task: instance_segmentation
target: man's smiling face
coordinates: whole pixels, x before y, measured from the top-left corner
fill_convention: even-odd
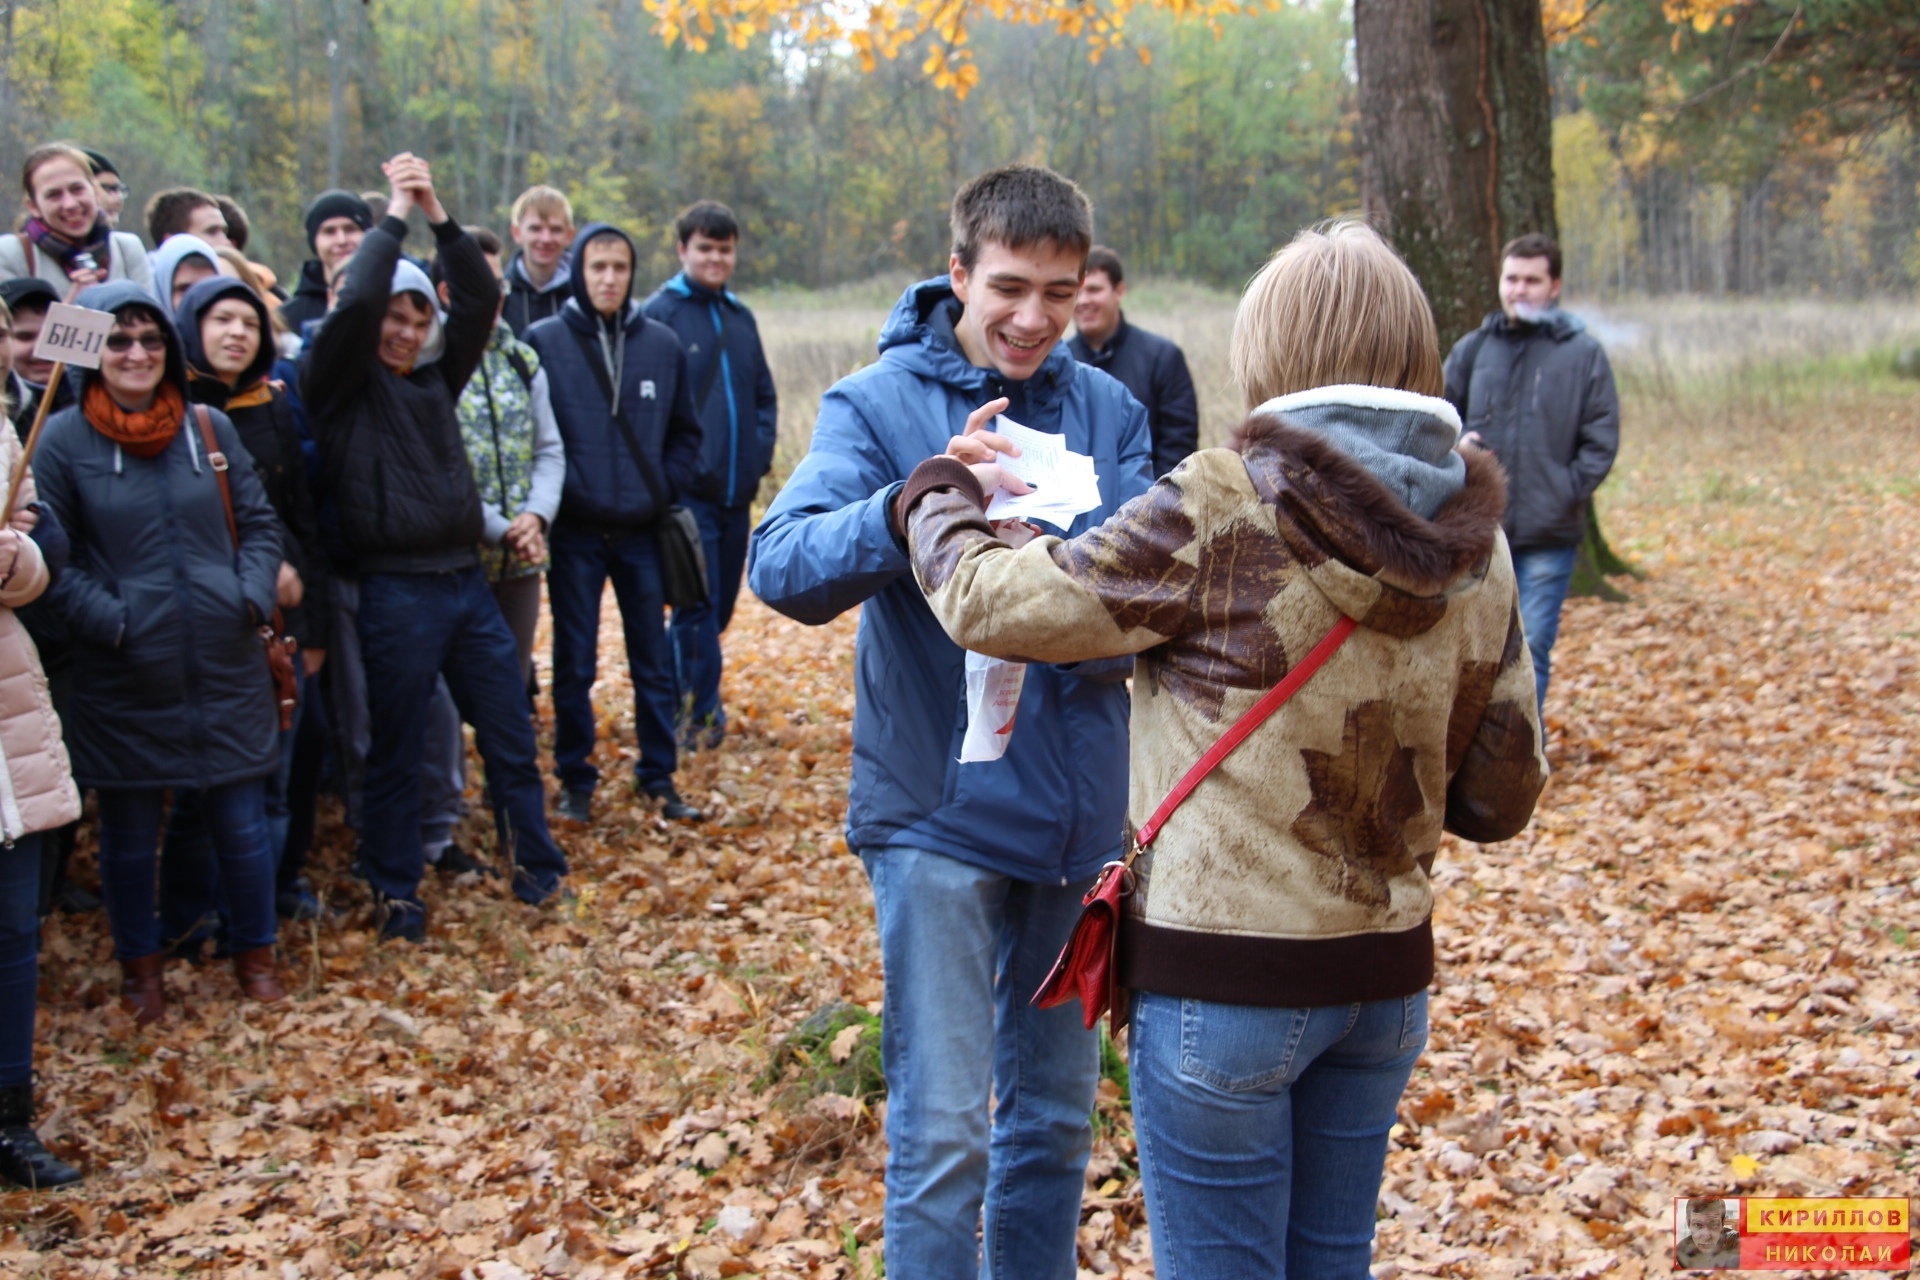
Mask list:
[[[976,365],[994,368],[1010,381],[1025,381],[1035,374],[1071,322],[1084,270],[1085,254],[1048,240],[1016,249],[991,241],[983,245],[971,269],[955,258],[950,264],[950,280],[965,309],[955,332],[968,359]]]

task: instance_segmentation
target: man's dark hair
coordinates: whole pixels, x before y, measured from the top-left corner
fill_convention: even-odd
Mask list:
[[[972,269],[986,243],[997,242],[1015,251],[1049,241],[1084,258],[1092,244],[1092,211],[1090,201],[1075,183],[1046,167],[1018,164],[986,172],[964,185],[954,198],[951,213],[952,252],[963,268]]]
[[[1713,1196],[1696,1196],[1689,1199],[1687,1207],[1687,1217],[1690,1222],[1695,1216],[1702,1215],[1710,1212],[1719,1216],[1725,1221],[1725,1203],[1723,1197]],[[1505,256],[1522,256],[1531,257],[1544,255],[1536,253],[1517,255],[1510,254]]]
[[[502,256],[504,248],[503,243],[498,235],[488,228],[480,225],[468,225],[462,229],[472,237],[483,253],[496,257]],[[436,254],[428,266],[429,278],[436,287],[445,280],[442,255]]]
[[[217,195],[214,201],[220,210],[227,226],[229,240],[235,251],[244,252],[250,236],[250,222],[243,208],[228,195]]]
[[[1535,232],[1525,234],[1509,242],[1502,251],[1502,261],[1511,258],[1545,258],[1548,263],[1550,279],[1559,280],[1562,275],[1563,258],[1561,248],[1553,238],[1542,233]]]
[[[724,204],[710,200],[702,200],[691,205],[678,216],[675,226],[678,243],[684,247],[696,233],[715,240],[738,239],[741,228],[734,213]]]
[[[1104,272],[1108,277],[1111,285],[1118,286],[1124,282],[1124,268],[1122,260],[1118,254],[1109,247],[1096,245],[1088,252],[1085,267],[1085,273]]]
[[[144,212],[150,239],[156,247],[173,235],[187,232],[190,228],[191,215],[200,207],[220,207],[214,196],[194,188],[176,187],[158,192],[148,200]]]

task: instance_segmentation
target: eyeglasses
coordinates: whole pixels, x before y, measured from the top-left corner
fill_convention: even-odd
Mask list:
[[[124,195],[128,189],[123,185],[116,182],[103,182],[97,182],[98,190],[109,195]]]
[[[167,348],[167,339],[162,333],[153,332],[135,336],[123,333],[110,333],[106,338],[104,344],[107,350],[117,353],[125,353],[137,342],[146,353],[164,353]]]

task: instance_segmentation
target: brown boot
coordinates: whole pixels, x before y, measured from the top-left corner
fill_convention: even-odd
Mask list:
[[[147,1026],[161,1019],[168,1009],[163,984],[163,958],[159,953],[120,962],[123,973],[121,995],[138,1026]]]
[[[233,957],[234,971],[244,994],[250,999],[264,1003],[276,1002],[286,998],[286,993],[276,977],[274,957],[274,948],[270,945],[235,953]]]

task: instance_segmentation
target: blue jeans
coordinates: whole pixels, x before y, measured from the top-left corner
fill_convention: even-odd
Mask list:
[[[274,893],[277,856],[272,849],[264,806],[265,778],[254,778],[194,792],[176,792],[176,799],[191,796],[197,818],[212,842],[230,949],[237,952],[270,945],[275,941]],[[103,891],[118,960],[132,960],[156,953],[162,944],[156,907],[156,873],[166,788],[99,788],[99,860]]]
[[[674,731],[676,691],[664,630],[665,601],[654,530],[609,535],[571,527],[562,521],[551,531],[548,593],[552,619],[552,694],[555,711],[555,770],[568,792],[592,792],[601,775],[590,759],[596,739],[591,691],[597,672],[597,648],[602,594],[610,578],[619,607],[634,697],[634,717],[639,755],[635,775],[642,790],[657,791],[670,786],[678,763]]]
[[[360,847],[362,871],[379,894],[418,905],[418,885],[423,871],[421,766],[427,743],[427,715],[442,675],[462,720],[473,726],[494,795],[504,808],[511,835],[515,894],[526,901],[542,901],[556,890],[568,867],[548,828],[529,704],[512,637],[480,569],[446,573],[365,575],[360,582],[359,642],[366,675],[371,724]]]
[[[1543,714],[1550,673],[1550,655],[1557,637],[1561,612],[1575,564],[1579,547],[1574,546],[1513,552],[1522,624],[1535,669],[1538,704]]]
[[[689,726],[723,731],[726,717],[720,703],[720,685],[723,662],[720,637],[729,626],[741,585],[753,522],[750,506],[724,507],[693,499],[685,499],[682,504],[694,514],[700,526],[709,581],[710,601],[687,610],[675,610],[669,632],[673,652],[678,690],[676,709],[685,712]]]
[[[1135,997],[1129,1057],[1135,1123],[1156,1269],[1161,1280],[1282,1280],[1289,1275],[1315,1280],[1367,1280],[1385,1153],[1398,1102],[1427,1038],[1427,994],[1360,1004],[1312,1008],[1248,1007],[1142,992]]]
[[[1072,1280],[1076,1273],[1076,1240],[1098,1070],[1098,1037],[1083,1026],[1078,1004],[1041,1011],[1030,1003],[1076,921],[1085,884],[1062,886],[1028,884],[931,852],[890,846],[861,853],[873,887],[885,977],[882,1059],[888,1087],[885,1256],[887,1274],[919,1280]]]
[[[0,847],[0,1089],[31,1082],[37,993],[37,955],[40,937],[38,909],[42,833],[31,833],[17,838],[11,848]]]

